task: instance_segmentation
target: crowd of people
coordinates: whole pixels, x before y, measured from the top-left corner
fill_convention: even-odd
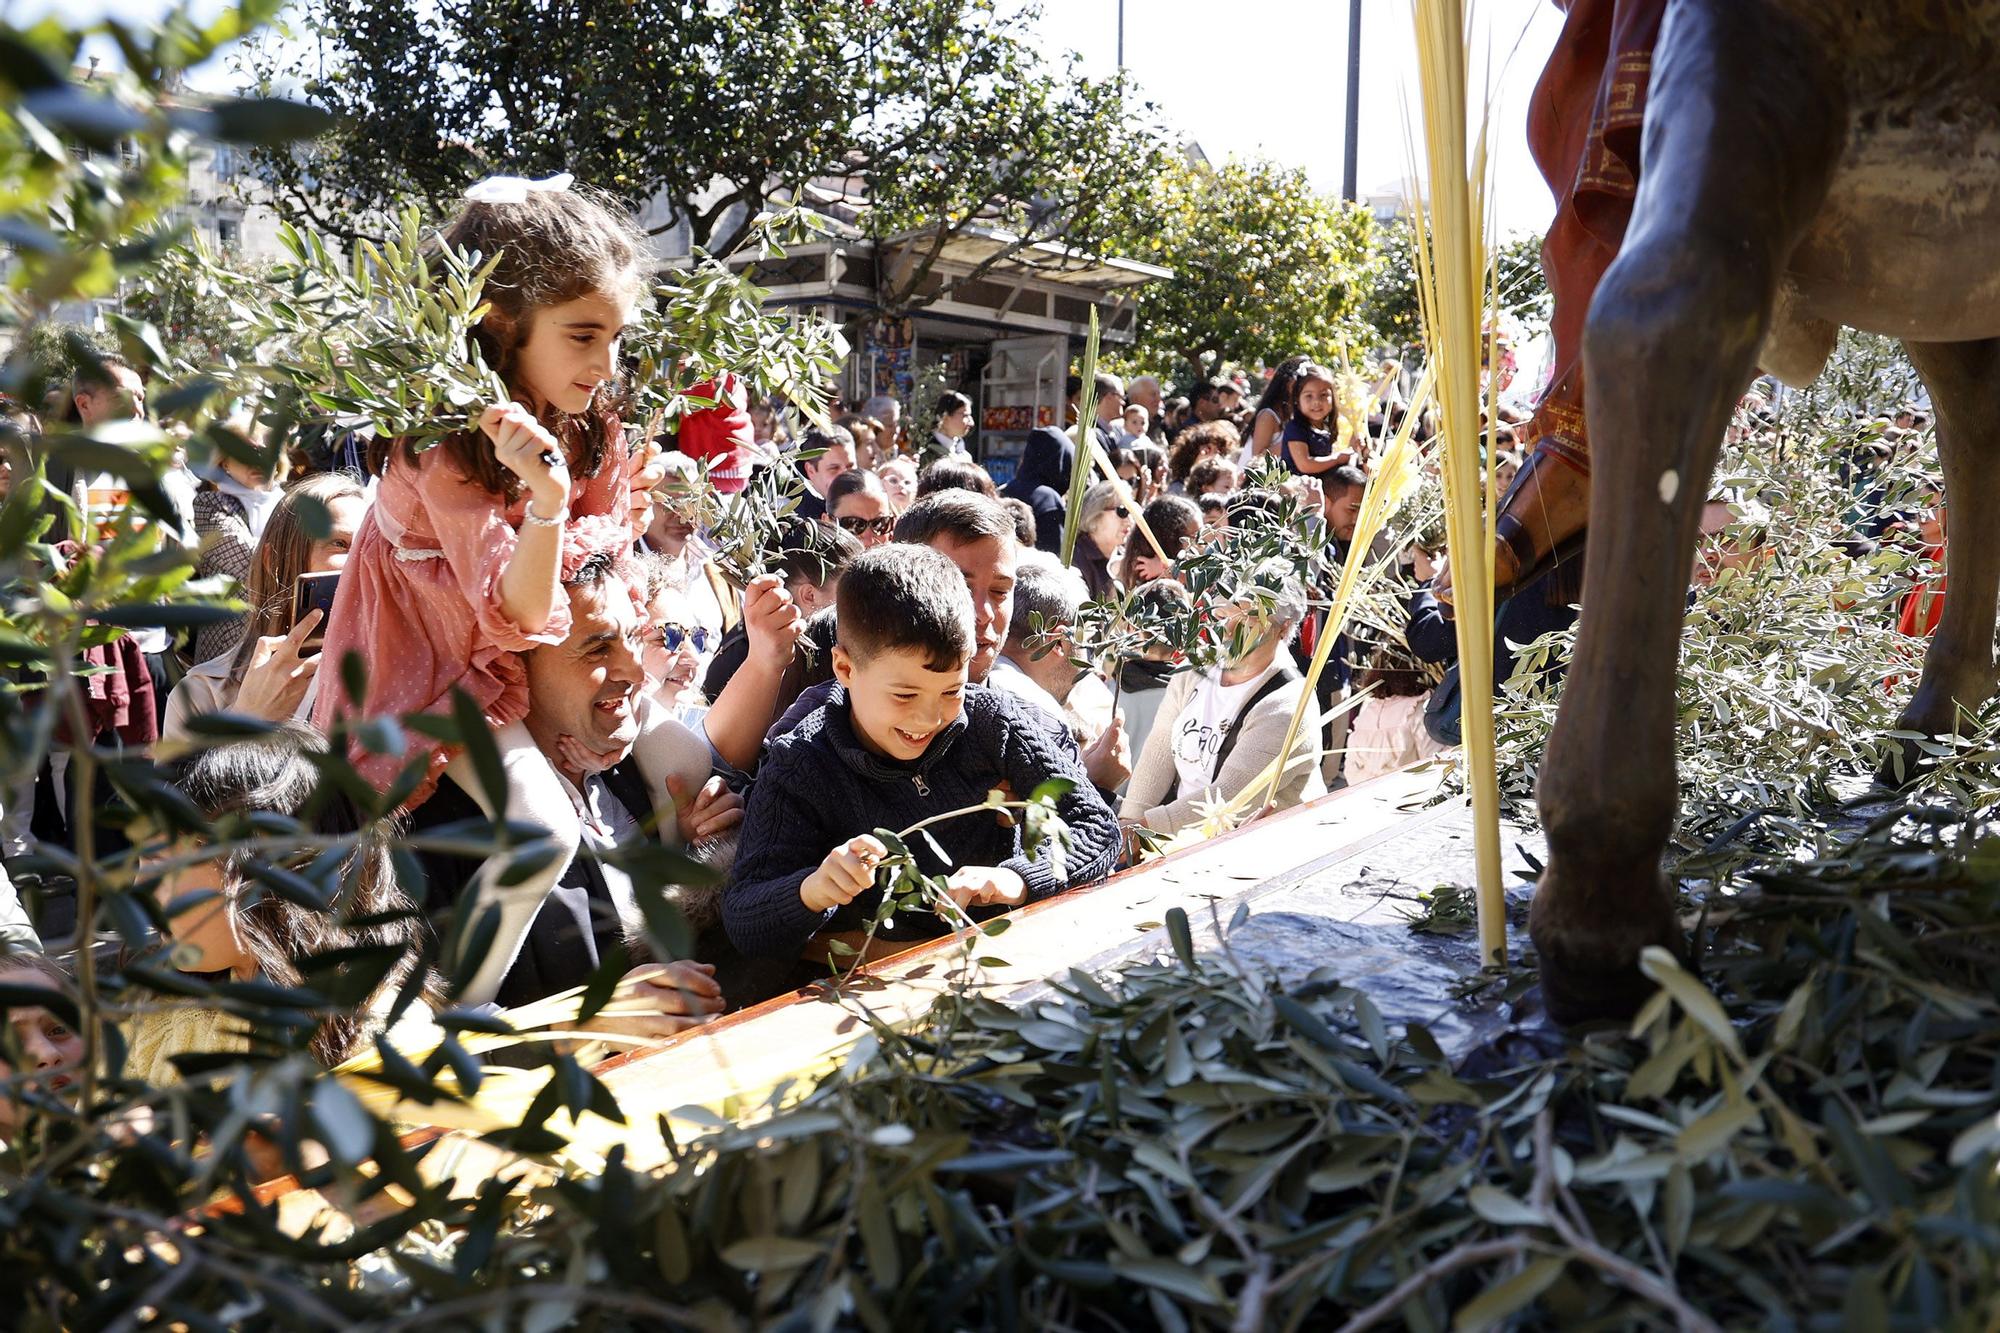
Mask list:
[[[1091,449],[1054,426],[1033,431],[1002,488],[971,453],[973,402],[947,391],[929,438],[912,440],[896,398],[867,397],[812,425],[723,375],[666,440],[639,440],[620,417],[620,336],[643,292],[644,251],[629,218],[578,188],[468,205],[443,233],[449,243],[496,257],[478,346],[513,395],[438,442],[328,437],[269,471],[231,457],[206,477],[169,476],[179,520],[165,535],[197,548],[199,575],[230,580],[246,608],[182,639],[143,629],[92,653],[87,740],[153,754],[214,830],[277,815],[350,842],[345,881],[360,885],[342,920],[265,892],[241,855],[192,836],[152,849],[176,968],[292,984],[303,951],[390,943],[408,955],[350,1016],[315,1035],[313,1052],[331,1064],[356,1050],[415,972],[434,1003],[512,1008],[560,994],[618,967],[642,1002],[594,1024],[662,1037],[800,985],[860,949],[945,934],[942,915],[884,911],[878,834],[1059,780],[1065,851],[1028,845],[1024,822],[993,810],[938,822],[909,851],[975,920],[1100,880],[1277,769],[1276,808],[1422,760],[1451,739],[1436,682],[1456,643],[1429,586],[1443,557],[1436,541],[1382,554],[1406,582],[1406,634],[1349,633],[1309,699],[1303,670],[1323,625],[1326,593],[1277,560],[1244,579],[1262,591],[1207,608],[1218,652],[1199,666],[1164,636],[1108,659],[1076,639],[1090,603],[1118,603],[1141,625],[1188,614],[1182,565],[1231,530],[1300,515],[1345,559],[1378,441],[1403,425],[1397,366],[1384,364],[1371,420],[1341,423],[1336,372],[1303,356],[1280,363],[1256,393],[1241,377],[1213,377],[1170,399],[1156,378],[1071,380],[1068,409]],[[170,1079],[177,1052],[241,1049],[247,1038],[213,1009],[164,1002],[139,1016],[129,1044],[142,1070]],[[665,886],[697,940],[692,959],[650,958],[645,899],[657,886],[627,853],[636,843],[674,848],[715,869],[719,883]],[[71,791],[60,746],[38,779],[3,794],[8,853],[66,840],[69,814],[110,794]],[[426,844],[420,883],[399,878],[386,849],[394,835],[504,819],[547,831],[533,858],[439,838]],[[86,426],[147,413],[137,370],[108,355],[81,368],[58,406]],[[797,502],[766,516],[754,570],[737,568],[711,539],[718,507],[750,504],[760,471],[783,477]],[[1560,568],[1512,604],[1502,642],[1522,643],[1574,616],[1575,571]],[[449,714],[467,700],[492,730],[499,780],[436,727],[369,731],[373,719]],[[58,474],[48,484],[77,500],[87,544],[93,523],[135,522],[117,478]],[[336,743],[399,816],[372,822],[318,774],[317,757]],[[29,951],[74,929],[48,899],[32,921],[6,890],[0,930]],[[34,1019],[21,1049],[59,1065],[68,1047]],[[273,724],[259,739],[211,744],[227,714]],[[1067,502],[1079,466],[1095,472],[1071,535]],[[4,965],[62,988],[62,969],[32,957]],[[1306,723],[1280,755],[1302,701]]]

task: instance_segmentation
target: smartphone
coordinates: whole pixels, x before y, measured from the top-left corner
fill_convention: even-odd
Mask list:
[[[309,573],[299,576],[296,582],[293,611],[293,623],[297,624],[310,610],[319,609],[323,619],[307,642],[316,645],[323,641],[330,619],[340,576],[339,570],[320,573]]]

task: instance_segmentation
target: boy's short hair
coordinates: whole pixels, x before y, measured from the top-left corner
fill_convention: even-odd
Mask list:
[[[939,417],[949,416],[961,410],[971,408],[971,400],[967,395],[956,391],[945,391],[938,396],[936,410]]]
[[[780,521],[767,552],[774,568],[788,585],[801,579],[821,587],[840,574],[847,563],[858,556],[862,549],[856,538],[834,525],[801,518],[791,513]]]
[[[945,490],[931,493],[917,500],[897,521],[893,534],[895,543],[914,543],[928,546],[941,536],[960,546],[994,537],[1006,544],[1017,544],[1013,514],[998,501],[969,490]]]
[[[939,672],[958,669],[972,657],[975,646],[974,612],[963,575],[948,558],[927,546],[893,543],[862,554],[847,566],[840,580],[836,601],[836,643],[860,664],[886,651],[914,651],[923,655],[926,667]]]

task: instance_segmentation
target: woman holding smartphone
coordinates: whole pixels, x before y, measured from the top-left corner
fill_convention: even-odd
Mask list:
[[[169,696],[161,739],[181,742],[191,739],[190,719],[203,714],[229,712],[276,722],[305,717],[311,709],[325,615],[317,607],[298,615],[300,577],[339,571],[366,511],[367,500],[359,483],[345,473],[320,473],[304,478],[288,488],[273,509],[254,552],[243,594],[249,608],[241,641],[234,650],[193,666]],[[330,518],[330,530],[322,540],[312,537],[300,513],[306,501],[316,502]]]

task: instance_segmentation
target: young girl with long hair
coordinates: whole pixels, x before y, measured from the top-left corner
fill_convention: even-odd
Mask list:
[[[1279,434],[1281,457],[1287,471],[1295,475],[1316,475],[1330,471],[1349,460],[1336,454],[1337,406],[1337,387],[1333,372],[1325,366],[1308,362],[1299,367],[1291,387],[1289,417]]]
[[[1274,370],[1254,411],[1250,436],[1242,456],[1237,460],[1246,469],[1259,459],[1270,457],[1278,449],[1278,438],[1292,414],[1291,395],[1298,373],[1310,361],[1305,355],[1295,355],[1282,360]]]
[[[1387,641],[1376,648],[1367,667],[1356,680],[1356,689],[1369,691],[1355,711],[1346,739],[1343,772],[1350,785],[1357,785],[1437,754],[1443,748],[1428,735],[1423,719],[1434,683],[1425,667],[1401,644]]]
[[[482,295],[490,308],[472,336],[513,397],[487,407],[473,429],[450,435],[427,450],[414,441],[389,441],[376,499],[343,574],[325,645],[325,658],[338,665],[355,652],[367,669],[366,698],[349,700],[346,689],[322,689],[312,719],[324,731],[344,712],[371,717],[450,713],[454,690],[468,694],[493,729],[505,777],[504,809],[494,809],[467,756],[410,729],[402,753],[355,752],[356,769],[385,792],[412,758],[423,759],[411,806],[427,798],[441,776],[457,783],[492,817],[525,820],[549,827],[556,854],[509,886],[500,884],[506,858],[496,857],[483,868],[472,903],[475,920],[497,912],[497,933],[477,961],[460,966],[460,999],[477,1004],[493,997],[547,891],[559,880],[578,846],[581,827],[555,770],[525,729],[528,688],[520,654],[539,644],[561,644],[570,632],[568,601],[558,582],[565,526],[595,515],[629,516],[635,541],[649,525],[651,491],[665,471],[648,444],[644,457],[627,447],[616,384],[620,338],[645,290],[647,260],[638,229],[618,207],[557,177],[549,182],[491,181],[476,187],[441,239],[455,248],[496,259]],[[640,735],[636,747],[642,772],[665,801],[662,757]],[[639,730],[636,713],[620,723]]]

